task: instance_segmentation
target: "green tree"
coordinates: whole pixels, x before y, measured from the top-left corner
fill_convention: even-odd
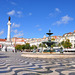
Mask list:
[[[22,45],[16,45],[15,48],[17,50],[21,50],[22,49]]]
[[[40,42],[39,47],[42,47],[42,44]]]
[[[64,48],[71,48],[72,44],[71,44],[69,39],[68,38],[65,42]]]
[[[65,41],[62,41],[61,44],[63,47],[65,43]]]
[[[60,48],[61,44],[61,43],[59,43],[58,45]]]
[[[22,45],[22,49],[24,50],[25,49],[25,45],[26,44]]]
[[[51,41],[54,41],[56,39],[52,38]]]
[[[44,44],[40,43],[39,46],[40,47],[46,47],[44,48],[48,47]]]
[[[30,44],[28,43],[25,44],[25,49],[30,49]]]
[[[56,46],[55,42],[52,46],[51,44],[51,48]]]
[[[71,44],[69,39],[65,40],[67,41],[62,41],[61,44],[64,48],[71,48],[72,44]]]
[[[33,48],[37,49],[37,46],[36,45],[32,45],[30,48],[31,49],[35,49]]]

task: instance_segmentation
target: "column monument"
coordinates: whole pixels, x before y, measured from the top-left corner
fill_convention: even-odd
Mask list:
[[[8,30],[7,41],[11,41],[11,37],[9,36],[11,36],[10,31],[11,33],[10,28],[11,24],[10,19],[11,19],[9,15],[9,20],[7,24],[8,26]]]
[[[11,24],[10,19],[11,19],[9,15],[9,19],[7,25],[8,25],[7,38],[6,42],[5,42],[3,47],[2,50],[3,51],[10,51],[15,50],[15,46],[14,48],[11,38]]]

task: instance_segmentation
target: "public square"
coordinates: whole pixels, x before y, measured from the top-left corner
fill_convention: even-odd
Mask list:
[[[21,54],[23,53],[19,52],[15,53],[11,52],[0,52],[0,75],[75,75],[75,58],[61,58],[63,59],[57,58],[52,59],[50,58],[51,59],[47,58],[36,58],[22,57]]]

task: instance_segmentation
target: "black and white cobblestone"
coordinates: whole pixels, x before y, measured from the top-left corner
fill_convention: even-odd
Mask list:
[[[57,59],[53,59],[39,58],[33,58],[21,57],[21,53],[19,52],[15,53],[9,52],[0,52],[0,75],[75,75],[75,58],[67,58],[59,59],[61,58]]]

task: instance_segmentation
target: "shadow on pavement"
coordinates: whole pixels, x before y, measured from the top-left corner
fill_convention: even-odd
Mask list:
[[[0,56],[0,58],[8,58],[10,56]]]
[[[0,55],[4,55],[5,54],[0,54]]]

